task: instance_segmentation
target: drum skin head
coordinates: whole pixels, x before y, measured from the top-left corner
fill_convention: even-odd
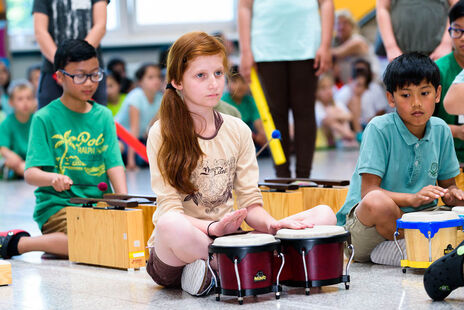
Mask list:
[[[452,212],[454,212],[458,214],[459,215],[464,215],[464,206],[456,206],[458,207],[453,207],[452,210]]]
[[[249,233],[247,234],[243,234],[235,235],[220,237],[215,239],[212,245],[215,246],[230,247],[234,247],[241,246],[239,247],[248,246],[258,246],[276,242],[277,241],[272,234],[253,233]]]
[[[283,239],[299,239],[319,237],[327,237],[339,235],[347,233],[344,227],[332,225],[316,225],[312,228],[308,228],[300,230],[286,229],[280,229],[276,234],[276,238]]]
[[[425,211],[423,212],[414,212],[406,213],[402,216],[401,220],[404,222],[439,222],[451,220],[455,219],[459,219],[459,217],[457,213],[449,211]]]

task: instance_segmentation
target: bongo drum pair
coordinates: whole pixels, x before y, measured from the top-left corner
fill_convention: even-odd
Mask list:
[[[353,258],[354,250],[347,265],[345,274],[343,274],[343,253],[345,242],[349,241],[350,234],[343,227],[333,226],[316,226],[303,230],[282,229],[278,231],[275,237],[271,235],[250,233],[245,235],[236,235],[217,238],[209,248],[209,256],[208,265],[215,279],[216,287],[216,300],[220,300],[221,293],[225,295],[238,296],[238,302],[242,305],[244,296],[264,294],[271,292],[275,292],[276,299],[280,299],[281,283],[289,286],[305,287],[305,291],[308,296],[311,287],[329,285],[344,282],[347,290],[349,286],[349,267]],[[213,255],[216,255],[218,266],[218,279],[214,274],[209,262]],[[347,246],[353,250],[352,245]]]
[[[405,274],[406,267],[419,268],[428,268],[434,261],[452,251],[457,245],[457,231],[458,227],[462,227],[463,220],[454,212],[448,211],[435,211],[431,212],[414,212],[404,214],[401,219],[397,219],[397,228],[394,234],[394,240],[402,256],[401,265]],[[406,246],[407,260],[398,243],[397,238],[399,234],[398,229],[404,229],[404,235]]]

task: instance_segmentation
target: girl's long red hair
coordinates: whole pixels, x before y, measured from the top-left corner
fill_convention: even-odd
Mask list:
[[[167,89],[163,97],[160,109],[159,116],[161,129],[162,143],[158,155],[157,162],[164,180],[179,191],[186,194],[191,194],[197,190],[194,184],[191,182],[190,177],[193,171],[197,166],[200,159],[204,154],[201,149],[199,144],[192,117],[185,103],[176,90],[171,89]],[[200,56],[223,55],[223,61],[224,69],[227,70],[227,58],[225,49],[223,45],[218,39],[203,32],[193,32],[185,34],[181,37],[171,46],[167,59],[167,79],[168,83],[178,84],[182,82],[183,75],[191,61]]]

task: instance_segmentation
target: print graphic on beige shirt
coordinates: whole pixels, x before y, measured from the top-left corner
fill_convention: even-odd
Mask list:
[[[160,122],[156,122],[150,130],[147,142],[147,152],[149,157],[152,189],[157,196],[157,209],[153,217],[155,226],[158,219],[167,212],[179,212],[202,220],[218,220],[233,210],[233,204],[232,189],[236,192],[238,208],[245,208],[254,204],[262,204],[262,197],[258,187],[259,173],[254,145],[252,139],[250,130],[246,124],[238,118],[215,112],[217,130],[216,134],[209,138],[198,137],[198,140],[201,148],[205,155],[199,162],[197,168],[192,172],[191,180],[199,190],[191,195],[181,193],[164,181],[161,175],[157,161],[158,151],[162,142]],[[149,248],[153,246],[153,233],[148,243]]]

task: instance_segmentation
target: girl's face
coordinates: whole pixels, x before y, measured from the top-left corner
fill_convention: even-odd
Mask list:
[[[159,68],[151,66],[150,66],[146,69],[145,73],[142,78],[139,82],[140,87],[145,91],[154,94],[159,91],[160,91],[162,82],[161,76],[161,72]]]
[[[218,55],[204,56],[198,56],[188,64],[188,66],[182,77],[182,81],[178,84],[171,82],[182,93],[183,99],[190,111],[196,111],[203,108],[212,108],[217,105],[222,95],[225,83],[225,78],[224,73],[225,69],[223,63],[223,55],[217,54]]]
[[[317,99],[321,101],[323,103],[327,103],[332,102],[333,98],[333,90],[332,92],[333,85],[332,81],[328,78],[324,78],[319,81],[317,91]]]
[[[3,86],[7,84],[9,80],[10,76],[9,70],[3,62],[0,62],[0,85]]]
[[[120,86],[112,76],[108,76],[106,80],[107,92],[108,99],[113,102],[117,101],[120,93]]]

